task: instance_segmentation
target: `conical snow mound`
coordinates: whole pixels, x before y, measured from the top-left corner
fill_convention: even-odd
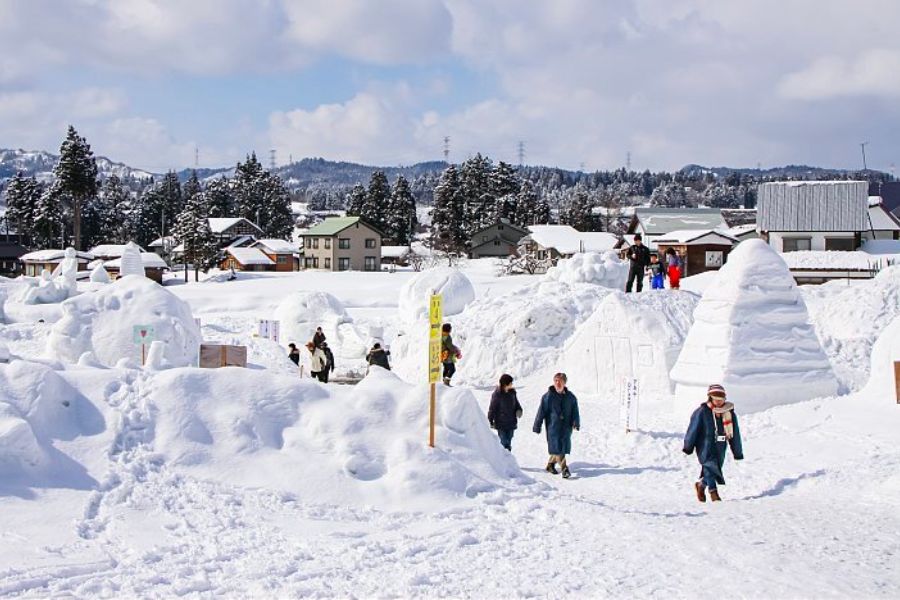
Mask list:
[[[718,274],[717,280],[704,294],[694,314],[694,322],[670,377],[676,385],[676,410],[681,413],[688,412],[705,400],[707,386],[713,383],[722,384],[740,412],[758,411],[777,405],[806,400],[815,397],[833,395],[837,392],[838,383],[810,320],[805,303],[784,261],[763,240],[747,240],[738,245]]]
[[[141,249],[133,242],[128,242],[125,246],[121,259],[120,276],[135,275],[146,276],[145,271],[141,257]]]

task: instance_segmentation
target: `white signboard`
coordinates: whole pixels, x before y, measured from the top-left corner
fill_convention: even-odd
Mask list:
[[[277,343],[280,343],[280,322],[276,320],[258,320],[258,336],[267,339],[269,339]]]
[[[705,266],[710,268],[714,268],[721,267],[723,263],[723,251],[705,251]]]
[[[620,386],[620,415],[621,421],[627,433],[638,428],[639,383],[637,379],[633,378],[622,378]]]

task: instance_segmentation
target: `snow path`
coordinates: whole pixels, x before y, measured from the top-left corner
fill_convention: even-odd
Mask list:
[[[529,432],[537,393],[519,390],[527,412],[513,441],[516,456],[536,482],[430,511],[384,511],[369,507],[316,503],[314,490],[304,497],[268,490],[233,487],[185,476],[155,457],[148,418],[154,410],[141,391],[145,376],[136,375],[108,395],[107,402],[122,415],[109,453],[110,469],[99,490],[89,494],[82,519],[74,524],[86,544],[98,547],[109,560],[0,572],[2,594],[98,596],[441,596],[566,596],[573,595],[706,596],[698,582],[716,580],[716,595],[843,596],[893,596],[898,588],[899,518],[895,509],[900,492],[900,456],[890,436],[896,417],[873,424],[870,438],[857,435],[859,423],[868,419],[844,399],[819,400],[747,416],[742,422],[747,461],[726,463],[725,502],[715,505],[697,503],[690,487],[697,469],[695,457],[683,457],[677,425],[649,413],[640,433],[620,433],[616,411],[591,397],[582,397],[583,430],[574,436],[573,479],[568,481],[544,473],[544,438]],[[839,445],[843,456],[823,467],[822,454]],[[862,487],[859,472],[881,487]]]

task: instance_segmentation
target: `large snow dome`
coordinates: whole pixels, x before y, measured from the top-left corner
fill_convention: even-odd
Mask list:
[[[606,399],[618,401],[619,388],[625,379],[638,379],[641,401],[650,403],[670,400],[672,392],[669,371],[675,363],[690,329],[698,297],[692,294],[674,290],[662,290],[635,294],[616,292],[607,296],[588,320],[583,323],[566,343],[562,355],[562,364],[570,374],[571,385],[582,392],[599,395]]]
[[[861,397],[874,400],[881,404],[897,404],[900,400],[898,393],[900,389],[896,379],[900,374],[896,373],[895,363],[900,362],[900,316],[898,316],[884,329],[872,349],[870,377],[867,384],[860,394]]]
[[[628,268],[627,263],[619,259],[617,254],[611,250],[603,253],[591,252],[576,254],[568,259],[560,259],[556,265],[547,271],[547,277],[567,284],[584,283],[590,283],[615,289],[624,289],[627,280]]]
[[[367,335],[358,331],[342,303],[335,296],[324,292],[301,291],[293,292],[282,300],[275,312],[275,317],[280,323],[282,341],[295,343],[299,346],[311,341],[317,327],[322,327],[328,344],[335,355],[345,358],[359,358],[365,356],[368,340]]]
[[[705,292],[694,314],[694,322],[670,377],[676,385],[676,411],[686,414],[704,400],[707,387],[714,383],[722,384],[740,412],[760,411],[775,405],[801,401],[815,397],[833,395],[837,392],[838,384],[829,361],[817,337],[801,295],[784,261],[763,240],[747,240],[738,245],[718,273],[716,280]]]
[[[48,351],[51,355],[75,363],[84,352],[92,352],[102,365],[113,366],[124,357],[139,360],[141,348],[133,343],[133,327],[139,325],[154,327],[154,338],[165,343],[164,359],[167,366],[186,366],[196,364],[201,340],[201,335],[188,304],[151,280],[141,276],[131,275],[120,278],[113,283],[93,292],[88,292],[65,301],[62,305],[63,317],[52,327],[48,343]]]
[[[413,323],[419,320],[428,318],[429,302],[432,292],[442,294],[442,310],[444,316],[454,315],[463,311],[465,307],[475,299],[475,290],[467,276],[457,269],[449,267],[436,267],[419,273],[411,278],[401,289],[399,297],[399,313],[402,319],[408,323]]]

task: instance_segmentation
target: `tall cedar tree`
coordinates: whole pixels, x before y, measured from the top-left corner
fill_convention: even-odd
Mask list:
[[[537,223],[536,219],[538,200],[533,184],[529,180],[525,180],[522,184],[517,199],[515,219],[516,224],[524,226],[532,225]]]
[[[280,178],[271,174],[264,169],[253,152],[244,163],[238,163],[232,188],[239,216],[247,219],[257,224],[267,237],[282,239],[289,239],[294,225],[290,202],[290,195]]]
[[[358,183],[351,190],[347,197],[346,204],[346,212],[348,216],[361,216],[366,200],[367,193],[365,187]]]
[[[408,182],[402,175],[398,176],[391,191],[390,206],[388,217],[388,228],[391,238],[396,245],[407,246],[411,243],[417,227],[416,203]]]
[[[18,172],[10,181],[6,190],[6,203],[7,207],[5,215],[6,230],[15,230],[22,244],[27,245],[31,240],[37,208],[44,190],[43,184],[39,183],[34,176],[27,178],[23,172]]]
[[[173,233],[183,246],[183,257],[185,265],[185,282],[188,277],[187,263],[193,264],[195,272],[195,281],[198,281],[198,270],[208,271],[211,266],[215,264],[218,256],[218,250],[217,239],[209,228],[207,215],[209,210],[206,195],[202,191],[193,194],[186,202],[184,208],[178,216]]]
[[[232,183],[223,176],[222,177],[209,182],[205,190],[209,211],[209,216],[215,218],[222,218],[234,215],[236,212],[234,195]]]
[[[453,164],[446,168],[434,190],[434,206],[432,212],[432,233],[431,244],[432,248],[449,254],[466,252],[468,237],[464,227],[465,200],[462,193],[459,173]]]
[[[380,170],[377,170],[372,173],[367,191],[366,200],[362,208],[360,216],[382,231],[386,230],[388,226],[388,211],[391,191],[388,180],[384,172]]]
[[[495,202],[490,183],[490,179],[492,167],[490,159],[479,153],[464,162],[460,169],[459,174],[461,189],[465,204],[464,219],[464,231],[468,235],[488,225],[494,213]]]
[[[68,129],[67,136],[60,148],[60,156],[59,161],[54,169],[55,181],[55,187],[59,195],[54,194],[58,198],[66,198],[71,201],[73,221],[74,246],[78,250],[82,250],[82,211],[86,203],[96,196],[99,186],[97,165],[90,147],[84,138],[78,135],[74,127],[70,125]]]
[[[30,234],[34,249],[47,249],[59,246],[64,240],[62,207],[59,200],[60,193],[51,186],[45,189],[38,199],[34,212],[34,217]]]

